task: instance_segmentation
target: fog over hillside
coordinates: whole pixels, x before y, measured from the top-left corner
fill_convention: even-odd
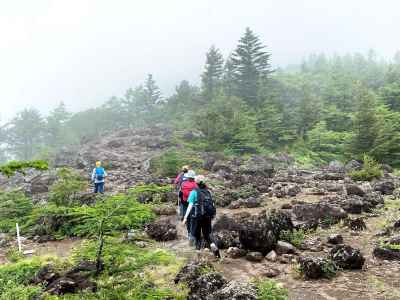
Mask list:
[[[8,119],[22,108],[34,106],[45,112],[51,109],[60,101],[64,101],[70,110],[75,111],[101,104],[114,95],[121,95],[127,88],[141,84],[148,73],[152,73],[164,94],[170,95],[180,80],[186,79],[198,85],[207,49],[214,43],[227,56],[234,48],[245,27],[249,26],[259,35],[272,54],[272,64],[276,67],[301,62],[302,58],[312,53],[332,53],[363,52],[374,49],[385,58],[391,58],[399,47],[396,37],[400,22],[398,15],[400,3],[388,0],[383,2],[354,0],[324,1],[312,0],[290,1],[233,1],[223,0],[185,1],[181,0],[159,1],[115,1],[85,0],[73,1],[28,0],[24,1],[1,1],[0,6],[0,77],[1,119]]]

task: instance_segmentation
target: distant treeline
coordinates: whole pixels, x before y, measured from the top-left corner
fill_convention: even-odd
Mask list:
[[[36,109],[27,109],[18,113],[12,121],[1,129],[0,136],[3,147],[0,153],[0,159],[5,160],[9,157],[20,159],[42,158],[65,146],[78,145],[81,138],[120,128],[149,126],[159,124],[175,128],[177,132],[192,131],[197,133],[193,145],[203,151],[223,151],[228,154],[287,152],[293,154],[301,162],[320,163],[335,159],[361,158],[363,154],[368,154],[379,161],[393,165],[400,165],[400,52],[390,61],[381,60],[373,50],[366,55],[352,54],[341,56],[312,55],[296,68],[272,70],[270,63],[270,53],[257,35],[248,28],[229,57],[224,58],[217,46],[212,46],[207,53],[200,87],[194,86],[185,80],[178,84],[174,94],[167,98],[163,97],[152,75],[148,75],[144,84],[128,90],[123,97],[113,97],[102,106],[73,114],[68,112],[64,104],[60,104],[45,119]]]

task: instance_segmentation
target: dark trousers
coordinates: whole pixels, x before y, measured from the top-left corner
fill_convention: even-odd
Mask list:
[[[101,183],[95,183],[94,193],[104,193],[104,185],[105,183],[103,182],[99,182]]]
[[[188,203],[187,201],[185,202],[180,201],[180,214],[182,221],[186,213],[188,207]],[[186,225],[187,231],[190,236],[191,232],[191,220],[190,213],[187,219]]]
[[[212,243],[211,237],[212,225],[212,221],[210,217],[204,217],[206,216],[202,217],[192,218],[191,223],[191,233],[195,240],[196,250],[200,250],[202,245],[202,241],[204,238],[205,246],[210,248],[210,244]]]

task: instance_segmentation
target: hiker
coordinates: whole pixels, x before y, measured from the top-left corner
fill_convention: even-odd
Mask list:
[[[187,213],[188,203],[188,199],[190,194],[193,190],[198,188],[198,187],[195,181],[196,174],[193,170],[190,170],[185,174],[186,180],[182,182],[181,188],[181,198],[180,203],[181,215],[182,221]],[[190,216],[186,218],[186,224],[188,235],[189,240],[192,240],[191,231],[191,229]]]
[[[105,170],[101,165],[101,162],[99,161],[96,162],[96,166],[93,170],[91,178],[94,183],[94,193],[99,193],[103,194],[104,192],[105,178],[107,175],[106,171]]]
[[[190,194],[188,200],[189,204],[183,221],[184,225],[190,217],[191,222],[191,233],[195,240],[195,245],[197,250],[200,250],[202,245],[202,235],[205,242],[205,248],[211,248],[212,252],[218,257],[220,257],[219,251],[216,245],[211,241],[212,225],[212,220],[216,214],[216,208],[211,193],[207,187],[205,177],[201,175],[198,175],[195,180],[199,188],[193,190]]]
[[[186,165],[182,167],[182,171],[178,174],[174,181],[175,189],[177,191],[178,195],[178,204],[180,215],[183,219],[182,206],[181,204],[182,200],[182,193],[181,188],[182,184],[186,179],[187,181],[186,175],[189,170],[189,166]]]
[[[186,166],[183,166],[180,173],[179,173],[174,181],[174,185],[175,185],[177,191],[179,192],[180,190],[180,188],[184,180],[185,181],[187,179],[185,175],[186,175],[189,170],[189,166],[185,165]]]

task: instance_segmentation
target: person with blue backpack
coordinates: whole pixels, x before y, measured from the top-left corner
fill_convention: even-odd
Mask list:
[[[104,192],[105,178],[107,175],[106,171],[105,170],[102,166],[100,161],[98,161],[96,162],[96,166],[93,170],[91,178],[94,183],[94,193],[99,193],[103,194]]]
[[[216,208],[211,193],[206,184],[205,176],[199,175],[194,179],[198,186],[198,188],[191,190],[188,200],[189,204],[184,218],[182,222],[185,225],[189,217],[191,221],[191,234],[195,240],[195,245],[197,250],[201,250],[203,239],[205,243],[205,247],[211,249],[215,256],[220,257],[219,251],[216,245],[212,241],[211,237],[212,229],[212,220],[216,215]]]

